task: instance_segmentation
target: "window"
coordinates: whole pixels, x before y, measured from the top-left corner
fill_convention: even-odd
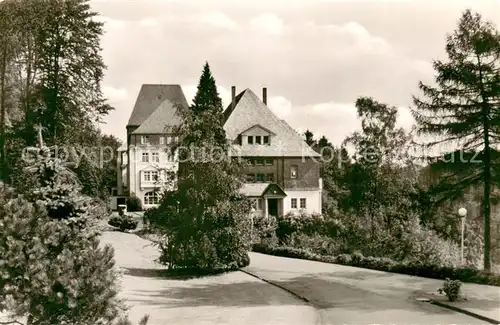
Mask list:
[[[263,144],[269,144],[269,136],[263,136]]]
[[[179,142],[179,138],[177,135],[174,139],[175,143],[178,143]]]
[[[149,153],[142,153],[142,162],[149,162]]]
[[[272,159],[265,159],[265,165],[273,165],[274,160]]]
[[[255,139],[256,140],[255,143],[257,144],[261,144],[261,136],[256,136]]]
[[[247,182],[254,182],[255,180],[255,175],[253,174],[247,174],[246,176]]]
[[[274,182],[274,174],[272,173],[270,173],[266,175],[266,181],[269,182]]]
[[[253,136],[248,136],[248,141],[247,139],[248,143],[249,144],[253,144]]]
[[[165,143],[165,137],[164,136],[160,136],[159,141],[160,145],[166,144]]]
[[[256,210],[263,210],[263,199],[259,198],[257,198],[256,201]]]
[[[152,162],[154,162],[159,163],[160,161],[159,157],[159,153],[157,152],[153,152],[152,155]]]
[[[147,171],[143,172],[143,180],[146,182],[150,182],[151,180],[151,173],[150,171]]]
[[[151,171],[151,180],[155,182],[159,180],[159,179],[158,175],[159,176],[157,171],[153,171],[152,173]]]
[[[256,174],[256,181],[259,182],[264,182],[265,180],[265,175],[263,174]]]
[[[154,192],[149,192],[145,194],[144,199],[144,204],[147,205],[159,204],[160,199],[159,194],[160,193]]]
[[[300,198],[300,207],[301,209],[305,209],[306,207],[306,198]]]
[[[172,142],[172,137],[171,136],[167,136],[166,139],[166,143],[169,144]]]
[[[140,144],[149,144],[149,136],[141,136],[140,142],[142,143]]]
[[[297,179],[297,174],[298,166],[294,165],[295,166],[291,166],[290,171],[290,177],[295,179],[296,177]]]
[[[292,198],[291,201],[291,208],[293,209],[297,209],[297,200],[296,198]]]
[[[256,159],[255,164],[258,165],[264,165],[264,160],[262,159]]]

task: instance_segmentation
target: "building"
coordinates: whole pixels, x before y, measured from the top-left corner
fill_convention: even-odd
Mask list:
[[[117,196],[112,199],[112,207],[124,200],[124,198],[133,195],[138,197],[145,208],[153,207],[158,204],[160,190],[168,187],[175,186],[175,177],[178,166],[175,154],[171,154],[167,148],[178,141],[178,137],[174,132],[174,128],[180,124],[180,117],[176,114],[178,106],[187,108],[188,104],[180,85],[166,85],[144,84],[141,88],[126,128],[127,134],[127,143],[126,148],[122,148],[118,151],[117,168],[118,177]]]
[[[246,166],[242,171],[247,177],[247,181],[241,189],[241,193],[255,200],[256,212],[265,215],[281,215],[291,212],[321,213],[322,181],[320,177],[319,154],[312,150],[305,142],[285,121],[278,118],[267,106],[267,88],[263,89],[262,100],[248,88],[236,95],[236,88],[232,86],[232,104],[224,111],[225,119],[224,129],[231,144],[230,155],[237,155],[246,160]],[[180,125],[180,120],[176,113],[176,106],[188,106],[180,85],[143,85],[141,89],[127,126],[127,148],[121,148],[118,154],[118,179],[117,196],[120,200],[129,195],[135,195],[140,198],[146,208],[157,205],[159,198],[158,193],[159,189],[175,185],[175,176],[178,166],[175,155],[168,155],[166,148],[179,139],[173,132],[173,127]]]
[[[284,121],[278,118],[267,106],[267,89],[263,87],[262,100],[248,88],[236,96],[236,89],[232,86],[232,102],[225,112],[225,122],[224,126],[228,139],[232,142],[233,151],[246,159],[247,165],[243,172],[247,177],[247,182],[241,189],[241,193],[256,200],[256,210],[266,215],[282,215],[291,212],[305,211],[309,213],[321,213],[322,200],[322,182],[320,175],[319,155],[306,144],[303,138]]]

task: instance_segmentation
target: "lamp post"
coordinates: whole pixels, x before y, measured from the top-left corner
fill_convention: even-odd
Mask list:
[[[254,220],[254,214],[256,210],[253,206],[251,209],[250,219],[251,217],[251,222],[250,237],[251,235],[250,241],[253,242],[253,236]]]
[[[461,263],[463,266],[464,262],[464,240],[465,222],[465,218],[467,214],[467,209],[465,208],[460,208],[458,211],[459,216],[461,220]]]

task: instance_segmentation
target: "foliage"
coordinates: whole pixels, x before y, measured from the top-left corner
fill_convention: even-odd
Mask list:
[[[482,212],[484,220],[484,269],[490,270],[491,231],[490,227],[492,191],[500,185],[500,174],[498,169],[500,154],[496,148],[500,142],[500,109],[497,104],[500,98],[500,36],[493,23],[484,21],[480,15],[467,10],[463,14],[454,33],[448,36],[446,42],[447,62],[435,61],[434,66],[436,73],[436,86],[431,86],[420,83],[419,87],[426,99],[414,98],[415,107],[413,115],[417,123],[419,133],[438,140],[426,143],[426,148],[444,144],[456,146],[456,150],[432,161],[432,168],[440,174],[430,189],[436,203],[448,200],[456,200],[462,197],[465,190],[477,185],[484,186]]]
[[[131,195],[131,196],[126,199],[127,211],[133,212],[142,211],[143,209],[141,200],[134,194]]]
[[[260,214],[253,217],[253,234],[252,243],[261,243],[267,245],[274,246],[278,246],[278,239],[276,235],[277,223],[277,219],[271,216],[267,217],[264,216]]]
[[[151,227],[165,235],[167,239],[159,244],[161,251],[160,261],[172,268],[231,270],[248,265],[249,261],[248,253],[250,228],[249,215],[251,207],[250,201],[238,193],[242,183],[239,173],[239,164],[237,160],[230,157],[223,127],[223,117],[220,99],[206,97],[209,95],[218,97],[213,77],[204,78],[209,72],[208,65],[205,65],[195,103],[189,110],[179,107],[178,112],[183,120],[180,127],[174,131],[180,135],[183,148],[190,148],[189,152],[179,152],[182,163],[180,163],[177,189],[164,194],[160,206],[147,214]],[[205,78],[208,82],[202,82]]]
[[[110,246],[99,247],[97,220],[104,214],[104,209],[96,205],[94,200],[79,194],[81,188],[75,175],[64,166],[60,160],[51,158],[48,148],[44,146],[40,136],[40,151],[36,163],[26,171],[26,176],[34,180],[35,188],[24,196],[19,196],[11,190],[2,187],[0,197],[0,221],[2,228],[0,239],[0,275],[0,306],[18,317],[27,317],[29,325],[70,324],[80,325],[87,324],[111,324],[123,317],[124,305],[118,298],[117,274],[114,268],[113,251]]]
[[[113,216],[109,219],[108,224],[118,229],[123,232],[129,230],[133,230],[137,228],[138,223],[139,222],[132,217],[132,216],[128,215],[125,215],[121,216]]]
[[[448,298],[450,302],[456,301],[460,298],[461,288],[462,284],[460,280],[451,280],[447,277],[444,282],[444,283],[443,287],[438,289],[438,292],[442,294],[445,293]]]
[[[316,254],[306,249],[285,246],[273,247],[260,244],[255,244],[252,248],[253,251],[271,255],[303,259],[365,268],[389,272],[439,279],[453,278],[458,279],[464,282],[500,286],[500,275],[496,275],[484,272],[473,267],[456,268],[445,266],[414,264],[406,262],[398,262],[386,257],[366,257],[360,253],[350,254],[341,254],[336,256]]]
[[[25,163],[22,158],[20,149],[34,145],[36,140],[36,124],[43,124],[47,142],[51,145],[58,145],[60,149],[74,149],[78,147],[78,159],[86,153],[81,148],[87,149],[106,146],[108,137],[100,133],[97,121],[112,109],[105,101],[101,89],[101,83],[105,67],[100,52],[100,38],[102,34],[102,23],[96,20],[97,13],[92,12],[88,0],[44,0],[8,0],[0,2],[0,39],[0,83],[1,87],[0,150],[2,173],[1,178],[17,188],[23,186],[24,181],[18,167]],[[115,168],[111,161],[103,166],[97,165],[98,159],[84,157],[75,170],[83,186],[82,193],[103,199],[109,194],[110,181],[116,177]]]

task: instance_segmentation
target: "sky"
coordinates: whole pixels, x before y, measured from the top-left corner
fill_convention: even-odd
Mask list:
[[[225,106],[229,105],[231,99],[230,88],[235,85],[238,93],[248,87],[261,97],[263,86],[268,88],[268,107],[299,132],[309,129],[318,137],[324,135],[334,144],[340,144],[346,136],[360,128],[354,103],[359,96],[369,96],[378,101],[397,107],[399,112],[398,125],[409,129],[413,123],[409,108],[412,104],[412,95],[420,95],[417,82],[431,83],[434,77],[432,60],[446,60],[445,37],[454,30],[463,11],[470,8],[500,27],[500,0],[448,1],[326,0],[91,0],[92,9],[99,13],[105,32],[101,43],[103,56],[107,69],[103,82],[103,92],[115,109],[100,127],[104,132],[125,140],[127,122],[142,84],[180,84],[189,103],[194,96],[203,65],[207,60],[217,83],[219,92]]]

